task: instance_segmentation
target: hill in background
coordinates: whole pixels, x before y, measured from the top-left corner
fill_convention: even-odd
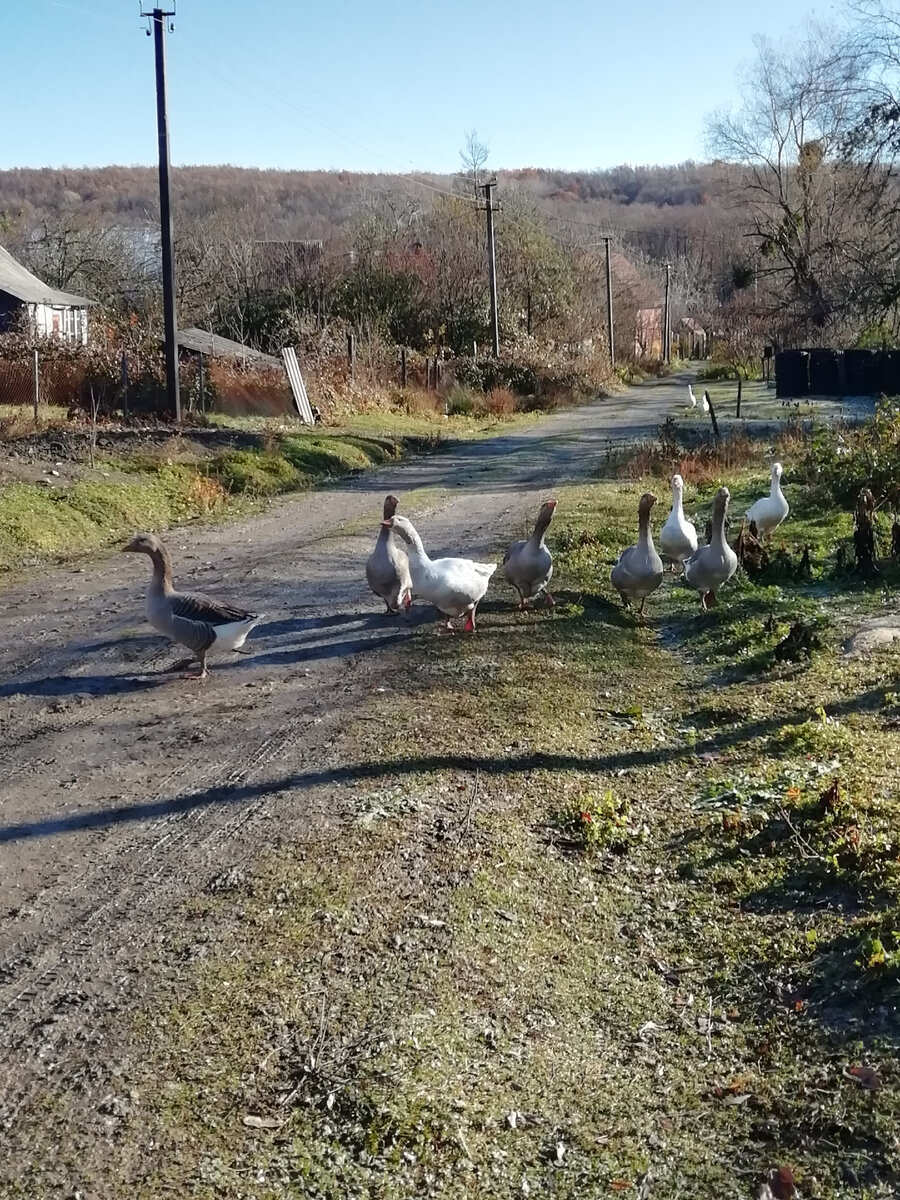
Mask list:
[[[514,189],[533,202],[560,231],[579,235],[578,225],[628,230],[648,238],[647,251],[657,250],[656,240],[723,233],[727,222],[725,211],[726,176],[723,165],[687,163],[669,167],[620,167],[605,171],[578,173],[531,168],[498,172],[498,200]],[[460,177],[422,174],[411,177],[346,172],[261,170],[224,165],[180,167],[173,171],[175,217],[199,222],[215,213],[252,217],[258,236],[295,239],[327,238],[342,230],[371,199],[389,194],[426,207],[436,193],[461,190]],[[19,227],[76,216],[99,224],[141,227],[156,222],[158,215],[157,176],[154,168],[112,166],[103,168],[15,169],[0,171],[0,212],[8,226]]]

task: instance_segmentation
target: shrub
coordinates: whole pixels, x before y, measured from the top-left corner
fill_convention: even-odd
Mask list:
[[[710,362],[698,370],[696,377],[696,381],[701,382],[711,382],[725,380],[736,380],[738,373],[734,366],[724,363],[714,363]]]
[[[475,397],[470,389],[456,385],[448,394],[446,402],[448,415],[471,415],[475,409]]]
[[[517,397],[507,388],[495,388],[487,393],[485,400],[485,409],[488,414],[496,416],[509,416],[517,411]]]

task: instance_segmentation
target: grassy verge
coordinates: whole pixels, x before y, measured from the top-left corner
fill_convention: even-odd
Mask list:
[[[74,555],[101,548],[140,528],[164,529],[189,521],[218,519],[246,512],[249,504],[270,496],[312,487],[401,457],[410,450],[436,449],[437,441],[423,437],[331,435],[266,435],[261,445],[247,449],[233,449],[207,456],[181,452],[174,460],[165,451],[98,461],[98,470],[67,486],[51,487],[20,482],[0,489],[0,572],[14,572],[49,558]]]
[[[813,508],[796,485],[787,490],[798,514],[785,532],[786,554],[812,545],[813,581],[794,582],[787,572],[727,586],[718,609],[704,615],[677,579],[667,578],[643,625],[623,613],[608,589],[608,564],[632,535],[638,492],[663,481],[642,478],[562,490],[554,528],[559,606],[521,615],[499,599],[487,607],[478,638],[442,642],[425,628],[340,743],[344,782],[332,794],[334,825],[326,837],[275,848],[229,893],[195,899],[160,948],[165,970],[128,1033],[135,1052],[121,1085],[136,1098],[115,1120],[115,1145],[92,1178],[77,1137],[65,1136],[52,1169],[104,1194],[260,1197],[686,1196],[745,1197],[771,1177],[775,1195],[889,1197],[900,1185],[898,1032],[900,892],[896,652],[850,661],[840,655],[840,629],[881,597],[845,587],[833,572],[834,541],[847,531],[833,511]],[[800,661],[780,661],[775,648],[802,614],[815,623],[821,648]],[[765,481],[746,473],[733,479],[737,512]],[[47,1165],[36,1165],[21,1195],[40,1194]],[[687,504],[708,510],[713,480]]]

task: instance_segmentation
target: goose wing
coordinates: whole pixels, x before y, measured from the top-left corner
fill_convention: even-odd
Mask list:
[[[243,609],[216,601],[202,594],[192,593],[175,593],[170,599],[173,622],[178,620],[215,626],[250,620],[255,615]]]

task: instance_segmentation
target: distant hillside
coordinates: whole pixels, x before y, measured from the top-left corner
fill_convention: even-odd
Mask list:
[[[578,237],[581,224],[627,229],[645,236],[652,252],[654,239],[717,233],[725,229],[723,169],[716,165],[687,163],[671,167],[622,167],[594,173],[572,173],[534,168],[499,172],[498,200],[514,188],[530,197],[562,231]],[[230,213],[254,225],[257,236],[281,238],[324,238],[345,227],[370,197],[386,193],[413,197],[425,207],[439,191],[459,190],[459,181],[452,176],[418,175],[419,184],[403,177],[335,172],[278,171],[223,166],[183,167],[173,172],[175,214],[177,219],[193,221]],[[0,171],[0,216],[15,229],[75,215],[101,223],[138,227],[155,221],[158,213],[157,178],[153,168],[115,166],[99,169],[17,169]]]

